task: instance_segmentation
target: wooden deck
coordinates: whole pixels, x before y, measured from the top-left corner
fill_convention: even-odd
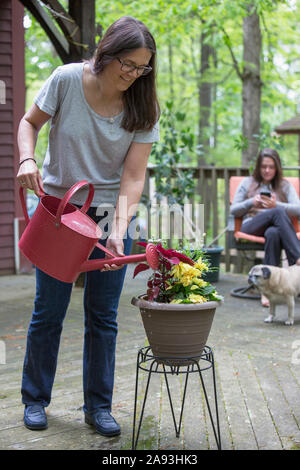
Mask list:
[[[14,449],[71,450],[129,450],[131,445],[137,351],[145,345],[145,336],[139,312],[129,303],[133,295],[143,293],[147,271],[132,281],[132,265],[128,270],[119,310],[119,327],[113,412],[122,429],[121,436],[109,439],[96,434],[93,429],[84,423],[82,408],[82,356],[83,334],[82,289],[75,287],[62,336],[58,366],[51,404],[47,409],[49,426],[45,431],[30,431],[23,426],[23,407],[20,396],[20,386],[28,323],[30,319],[34,292],[34,277],[30,275],[0,277],[0,337],[2,352],[0,359],[0,448],[8,450]],[[232,287],[245,284],[245,275],[222,274],[216,288],[225,296],[225,304],[217,311],[208,343],[213,349],[215,355],[222,447],[227,450],[288,449],[300,449],[300,302],[296,304],[295,324],[291,328],[284,325],[286,314],[285,307],[280,307],[277,320],[272,324],[265,324],[263,320],[266,312],[257,301],[232,298],[229,293]],[[188,387],[180,437],[176,438],[166,390],[162,376],[157,374],[152,380],[139,440],[138,449],[157,450],[202,450],[217,449],[198,375],[192,374]],[[175,413],[179,414],[180,396],[183,384],[183,376],[171,376],[170,381],[174,395]],[[212,380],[207,370],[206,380],[209,398],[212,398]],[[140,372],[141,384],[140,399],[147,374]],[[3,354],[5,348],[5,363]]]

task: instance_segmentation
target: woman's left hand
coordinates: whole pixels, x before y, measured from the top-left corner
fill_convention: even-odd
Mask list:
[[[111,236],[107,238],[106,248],[109,250],[117,257],[125,256],[124,253],[124,246],[123,239],[119,238],[115,238]],[[110,271],[117,270],[121,269],[124,265],[118,265],[114,264],[110,265],[109,264],[105,264],[101,271]],[[106,258],[110,259],[107,255]]]
[[[276,208],[276,198],[274,194],[272,193],[271,197],[261,195],[262,207],[266,209]]]

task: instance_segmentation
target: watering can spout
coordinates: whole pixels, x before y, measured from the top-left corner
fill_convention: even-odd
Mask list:
[[[119,266],[132,263],[137,263],[147,261],[151,268],[155,270],[158,268],[158,253],[154,244],[149,243],[146,248],[146,253],[134,255],[116,257],[112,257],[103,259],[98,259],[88,260],[83,262],[80,268],[80,272],[85,272],[102,269],[106,265],[117,265]],[[99,244],[96,245],[100,248]],[[108,254],[111,255],[110,251]]]

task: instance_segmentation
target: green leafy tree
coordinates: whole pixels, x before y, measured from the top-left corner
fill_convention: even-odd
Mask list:
[[[180,169],[180,164],[189,158],[189,153],[193,151],[194,147],[194,136],[189,127],[185,127],[178,130],[178,123],[184,122],[186,117],[185,113],[173,110],[173,102],[166,102],[166,107],[161,119],[160,125],[165,132],[163,139],[159,142],[154,144],[153,153],[156,166],[155,171],[155,179],[156,197],[159,203],[163,197],[166,197],[169,204],[177,204],[181,206],[190,198],[194,195],[195,187],[195,182],[192,169],[188,171]]]
[[[210,90],[210,112],[205,124],[206,149],[202,156],[206,164],[225,165],[240,165],[243,148],[254,138],[260,147],[265,141],[271,141],[274,127],[295,114],[300,92],[299,83],[300,64],[299,55],[299,40],[300,2],[292,0],[275,1],[271,0],[194,0],[170,0],[120,1],[96,0],[96,22],[101,24],[103,32],[113,21],[123,15],[132,15],[145,22],[155,36],[158,48],[158,89],[161,106],[164,111],[167,102],[173,101],[173,112],[179,111],[185,114],[184,122],[177,119],[176,128],[179,132],[188,127],[194,136],[193,146],[181,155],[181,163],[197,165],[199,157],[197,146],[200,134],[199,127],[202,114],[199,96],[201,85],[208,83]],[[260,129],[251,136],[244,134],[242,123],[242,81],[237,71],[243,72],[246,66],[243,56],[243,23],[246,11],[250,3],[255,7],[260,23],[262,42],[260,62],[261,92]],[[26,17],[31,18],[31,24],[26,26],[26,65],[27,107],[42,83],[55,67],[61,63],[46,35],[32,17],[26,11]],[[292,165],[298,161],[297,139],[284,136],[280,153],[286,163]],[[201,70],[201,59],[204,45],[216,54],[211,54],[205,71]],[[40,138],[37,151],[42,159],[46,150]],[[162,141],[167,129],[161,126],[161,137]]]

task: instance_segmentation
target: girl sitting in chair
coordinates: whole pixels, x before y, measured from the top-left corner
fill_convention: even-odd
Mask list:
[[[234,216],[243,217],[243,222],[240,230],[245,233],[258,236],[263,236],[265,239],[265,247],[264,264],[279,266],[280,261],[281,249],[285,250],[289,265],[297,264],[300,265],[300,242],[297,237],[295,230],[291,221],[291,217],[300,217],[300,201],[295,189],[289,182],[283,179],[281,161],[277,151],[269,148],[265,148],[259,153],[253,175],[244,179],[240,184],[236,192],[230,211]],[[261,301],[263,306],[268,307],[270,302],[263,295]]]

